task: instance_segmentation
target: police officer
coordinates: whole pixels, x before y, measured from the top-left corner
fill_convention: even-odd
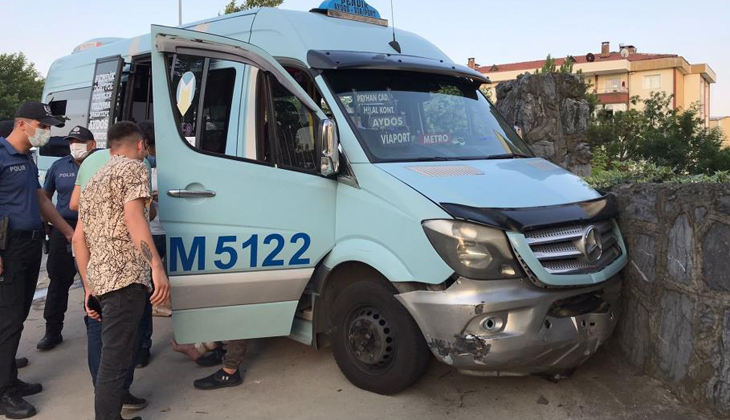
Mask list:
[[[0,241],[0,413],[10,418],[27,418],[36,414],[35,408],[21,397],[42,392],[41,384],[28,384],[18,379],[15,358],[24,324],[29,313],[38,278],[41,261],[41,239],[44,234],[41,217],[58,228],[70,243],[74,231],[58,213],[39,185],[37,168],[29,152],[31,148],[46,145],[50,138],[50,127],[63,125],[52,114],[49,106],[32,100],[23,104],[15,114],[14,129],[7,138],[0,137],[0,225],[2,241]]]
[[[14,120],[6,120],[4,121],[0,121],[0,137],[8,137],[12,131],[14,127]],[[29,364],[29,360],[25,357],[16,358],[16,364],[18,369],[25,367]]]
[[[37,345],[37,349],[44,351],[51,350],[63,341],[62,332],[65,313],[67,309],[69,290],[74,281],[76,274],[76,268],[70,245],[60,230],[53,227],[50,234],[49,250],[47,264],[47,269],[50,280],[45,306],[44,315],[46,322],[46,333]],[[54,193],[58,193],[56,209],[69,225],[75,228],[77,221],[77,212],[69,209],[69,202],[75,183],[77,172],[81,163],[97,147],[92,132],[81,126],[75,126],[66,138],[70,146],[70,154],[54,162],[47,171],[44,186],[44,191],[49,199],[53,198]]]

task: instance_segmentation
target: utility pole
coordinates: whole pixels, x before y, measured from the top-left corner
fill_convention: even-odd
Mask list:
[[[182,0],[179,0],[179,26],[182,26]]]

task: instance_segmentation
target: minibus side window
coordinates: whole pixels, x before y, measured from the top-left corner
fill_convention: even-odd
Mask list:
[[[149,61],[144,63],[134,63],[133,67],[134,77],[132,78],[133,84],[131,87],[130,109],[129,118],[131,121],[140,122],[153,119],[153,101],[151,77],[151,69]]]
[[[181,133],[192,147],[210,153],[235,155],[235,145],[229,145],[227,140],[230,126],[232,103],[237,71],[242,66],[224,61],[200,57],[180,55],[168,55],[168,63],[173,103]]]
[[[39,153],[40,156],[56,157],[62,157],[70,154],[68,143],[65,138],[71,128],[77,125],[87,126],[89,102],[91,95],[91,88],[85,88],[75,89],[51,93],[47,95],[46,100],[50,107],[53,114],[63,116],[67,119],[64,127],[51,127],[51,133],[52,137],[48,144],[40,148]]]
[[[291,93],[272,77],[271,81],[275,126],[276,139],[279,150],[280,162],[282,166],[312,171],[316,169],[315,135],[314,126],[316,117],[295,95]]]

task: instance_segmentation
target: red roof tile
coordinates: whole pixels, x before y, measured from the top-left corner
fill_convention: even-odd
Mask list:
[[[546,60],[536,60],[523,62],[499,64],[483,66],[477,69],[480,73],[485,73],[509,71],[530,70],[541,68],[544,64]],[[628,61],[636,61],[656,59],[677,57],[677,54],[653,54],[635,53],[628,56]],[[601,57],[600,53],[594,54],[595,58],[595,62],[611,61],[623,59],[619,52],[611,52],[608,57]],[[574,56],[575,63],[588,63],[586,56]],[[555,58],[556,66],[560,66],[565,60],[565,58]],[[498,69],[491,70],[496,67]]]

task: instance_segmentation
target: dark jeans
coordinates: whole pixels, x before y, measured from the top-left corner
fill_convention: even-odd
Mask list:
[[[129,369],[132,369],[134,354],[138,346],[139,333],[139,326],[148,296],[148,291],[146,287],[140,284],[133,284],[124,288],[99,296],[102,309],[102,349],[101,360],[96,380],[95,395],[95,406],[96,420],[119,420],[124,394],[123,386]]]
[[[37,284],[41,262],[42,244],[40,238],[40,232],[35,239],[29,236],[24,232],[9,232],[9,237],[6,249],[0,251],[3,263],[3,271],[0,275],[0,396],[17,380],[17,368],[15,364],[15,359],[20,340],[24,322],[28,316]]]
[[[102,323],[86,316],[84,319],[87,330],[88,343],[87,346],[87,357],[89,370],[92,378],[92,384],[96,387],[96,381],[102,354]],[[138,354],[138,350],[135,354],[133,363],[126,373],[123,388],[127,393],[130,389],[134,379],[136,360]],[[140,323],[139,329],[142,330],[142,323]]]
[[[44,311],[44,317],[46,321],[46,331],[50,334],[60,334],[63,328],[63,324],[68,305],[69,290],[74,281],[77,272],[76,269],[74,258],[71,252],[71,246],[62,233],[58,229],[53,228],[50,235],[48,260],[47,261],[47,269],[50,280]],[[66,220],[74,229],[76,225],[76,220]]]

